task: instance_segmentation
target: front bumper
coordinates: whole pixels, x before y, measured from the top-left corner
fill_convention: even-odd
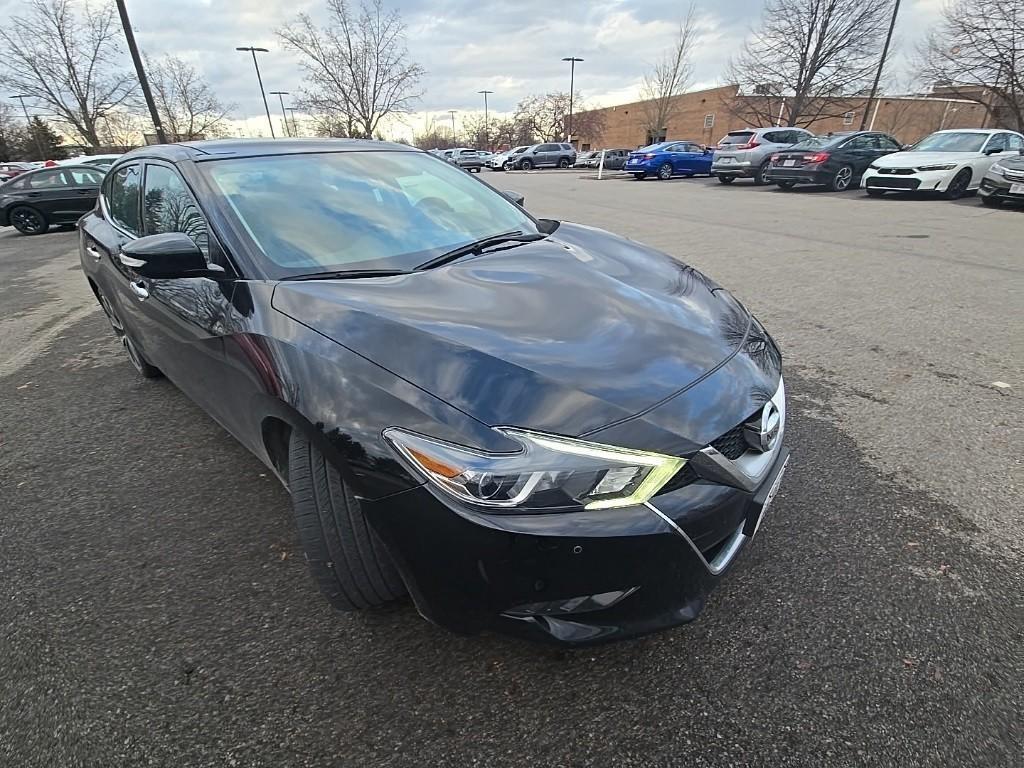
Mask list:
[[[863,175],[861,183],[862,188],[870,188],[896,192],[925,191],[931,192],[944,191],[956,173],[956,169],[949,171],[917,171],[907,174],[896,174],[880,173],[878,169],[868,168]]]
[[[700,614],[708,596],[758,530],[767,499],[776,489],[789,457],[784,439],[785,393],[782,385],[773,401],[778,403],[784,420],[777,445],[767,454],[748,453],[737,462],[730,462],[710,446],[691,458],[692,481],[654,497],[648,504],[611,510],[590,510],[559,514],[488,514],[460,505],[427,484],[377,501],[360,500],[367,519],[388,548],[422,616],[449,630],[467,634],[488,630],[564,645],[587,645],[631,637],[693,621]]]
[[[1015,188],[1020,189],[1024,188],[1024,178],[1018,180],[1014,178],[1009,180],[994,173],[990,173],[982,179],[979,189],[979,194],[984,198],[996,198],[1011,202],[1024,203],[1024,193],[1010,191]]]

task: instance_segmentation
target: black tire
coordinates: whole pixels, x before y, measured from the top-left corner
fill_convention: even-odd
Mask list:
[[[660,180],[667,180],[671,179],[673,171],[670,163],[663,163],[659,168],[657,172],[657,178]]]
[[[729,175],[718,175],[717,178],[719,183],[729,185],[727,184],[732,184],[735,180],[735,176]]]
[[[644,172],[640,172],[636,173],[633,173],[634,178],[637,180],[643,180],[645,179],[647,174]]]
[[[868,187],[864,189],[868,196],[875,197],[881,197],[885,194],[885,190],[874,188]]]
[[[840,192],[848,190],[853,179],[853,167],[848,165],[844,165],[837,169],[829,183],[829,188],[833,191]]]
[[[963,168],[956,174],[944,193],[944,197],[949,200],[956,200],[964,197],[967,193],[972,177],[972,171],[968,168]]]
[[[22,234],[30,236],[43,234],[49,229],[49,225],[43,213],[30,206],[18,206],[9,211],[8,218],[13,227]]]
[[[129,361],[139,374],[145,378],[150,379],[162,378],[163,374],[159,368],[150,364],[136,344],[128,334],[122,322],[113,307],[100,290],[96,288],[96,295],[101,307],[107,318],[115,335],[124,348]]]
[[[514,170],[514,165],[511,161],[507,161],[503,164],[502,169],[505,171],[510,171]]]
[[[311,573],[327,600],[338,610],[350,611],[379,606],[398,599],[406,593],[406,589],[388,553],[368,525],[359,504],[336,469],[304,435],[293,431],[289,446],[289,484],[299,536]]]
[[[767,183],[765,176],[769,166],[769,161],[765,160],[759,167],[753,179],[755,185],[764,185]]]
[[[527,159],[523,159],[519,164],[519,169],[526,171],[533,169],[533,164],[531,160]]]
[[[988,207],[997,208],[1002,207],[1003,203],[1003,200],[993,195],[983,196],[980,198],[983,205]]]
[[[561,169],[565,169],[570,167],[570,161],[566,158],[561,158],[558,163],[558,167]]]
[[[789,191],[795,186],[795,182],[791,181],[781,181],[776,183],[779,188],[784,191]]]

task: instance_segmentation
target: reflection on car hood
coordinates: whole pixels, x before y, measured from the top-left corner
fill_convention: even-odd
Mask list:
[[[909,168],[927,165],[957,162],[964,162],[982,156],[980,152],[948,152],[926,151],[908,151],[904,152],[898,152],[882,156],[874,161],[875,166],[885,168]]]
[[[275,289],[272,306],[489,425],[505,424],[577,435],[641,412],[688,387],[735,355],[758,325],[736,300],[699,272],[659,252],[596,229],[564,224],[548,239],[460,260],[433,270],[392,277],[343,281],[281,282]],[[763,378],[778,380],[778,357],[776,350]],[[770,385],[751,381],[753,387]]]

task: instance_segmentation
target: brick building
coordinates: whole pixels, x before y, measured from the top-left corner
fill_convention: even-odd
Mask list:
[[[760,124],[755,118],[744,119],[740,114],[744,101],[763,97],[737,96],[737,85],[728,85],[715,88],[685,93],[675,98],[675,106],[667,126],[657,133],[649,131],[645,102],[634,102],[590,111],[603,116],[603,130],[592,135],[578,134],[573,142],[581,150],[604,148],[634,148],[665,139],[684,139],[712,146],[729,131]],[[944,128],[986,128],[986,111],[983,105],[967,100],[930,95],[926,96],[880,96],[870,107],[868,126],[891,134],[904,143],[913,143],[931,132]],[[836,111],[840,116],[816,121],[807,128],[816,133],[859,129],[864,109],[868,107],[866,98],[854,97],[841,104]]]

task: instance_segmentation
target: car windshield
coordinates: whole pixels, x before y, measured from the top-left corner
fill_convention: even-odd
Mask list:
[[[926,137],[913,147],[913,151],[964,152],[980,152],[988,135],[980,133],[968,132],[939,132]]]
[[[727,134],[719,143],[719,146],[734,144],[746,144],[754,134],[751,132],[735,132]]]
[[[511,151],[510,154],[520,154],[528,149],[533,145],[527,145],[525,146],[518,147]]]
[[[586,151],[578,154],[578,159],[587,159],[592,158],[598,155],[599,153],[595,151]]]
[[[788,148],[788,151],[793,150],[793,151],[817,149],[836,143],[843,139],[836,137],[808,137]]]
[[[373,269],[406,270],[454,248],[491,235],[510,232],[537,233],[536,223],[520,208],[458,167],[417,151],[349,151],[228,159],[199,164],[220,192],[265,261],[266,270],[275,278],[312,273]]]

